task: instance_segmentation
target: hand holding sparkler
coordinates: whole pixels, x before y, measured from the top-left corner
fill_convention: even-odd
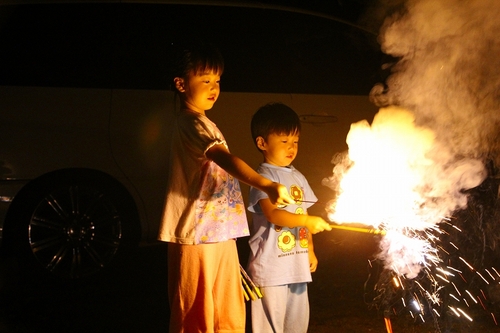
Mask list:
[[[268,195],[269,199],[273,204],[277,204],[279,206],[283,206],[296,203],[290,195],[287,188],[281,184],[273,181],[270,185],[262,189]]]
[[[305,226],[312,234],[315,234],[327,230],[325,231],[330,231],[332,230],[332,226],[322,218],[318,216],[308,215],[304,215],[306,219]]]
[[[321,230],[314,232],[308,227],[309,230],[314,234],[318,232],[326,230],[331,231],[332,229],[336,229],[352,231],[357,232],[368,233],[378,235],[382,235],[382,236],[386,235],[386,231],[384,230],[373,228],[359,227],[347,226],[338,224],[340,223],[334,222],[333,221],[329,223],[329,228],[325,228]],[[319,203],[314,201],[301,200],[296,200],[296,202],[309,203]],[[278,205],[278,208],[283,208],[287,205]]]
[[[311,234],[315,234],[324,231],[329,231],[332,229],[329,223],[322,218],[322,217],[304,214],[295,214],[281,209],[287,206],[284,204],[273,205],[269,200],[261,200],[260,204],[263,211],[269,221],[279,226],[292,228],[301,226],[307,228]],[[303,202],[309,202],[311,201],[297,200],[294,203]]]

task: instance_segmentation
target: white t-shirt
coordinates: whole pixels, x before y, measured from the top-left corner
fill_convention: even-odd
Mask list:
[[[268,197],[266,193],[252,187],[250,192],[248,209],[252,212],[253,219],[251,236],[249,243],[251,250],[247,269],[254,282],[260,286],[274,286],[295,283],[308,282],[312,281],[309,265],[308,244],[308,230],[304,227],[289,228],[277,226],[266,219],[259,205],[260,200]],[[280,167],[264,163],[256,171],[263,176],[286,186],[292,198],[296,200],[317,201],[316,197],[304,176],[292,166],[286,167]],[[295,214],[305,214],[312,203],[298,202],[294,205],[287,205],[284,209]]]

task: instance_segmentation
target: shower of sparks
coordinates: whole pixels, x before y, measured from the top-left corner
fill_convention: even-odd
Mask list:
[[[448,170],[439,169],[428,156],[434,146],[434,134],[431,130],[415,126],[412,113],[398,107],[389,107],[380,110],[375,116],[371,126],[366,120],[353,124],[347,138],[349,148],[348,155],[337,156],[334,161],[335,166],[332,177],[324,180],[324,184],[333,188],[339,195],[327,205],[328,219],[338,224],[361,223],[386,233],[380,239],[380,251],[376,256],[386,274],[375,287],[374,303],[382,303],[386,309],[391,308],[393,313],[398,313],[401,305],[411,316],[425,322],[426,317],[431,316],[435,320],[445,313],[473,322],[474,305],[489,311],[487,304],[491,303],[483,290],[464,289],[472,282],[487,285],[500,284],[500,275],[494,267],[479,270],[474,267],[471,261],[461,255],[462,251],[451,235],[461,234],[464,230],[455,224],[453,212],[466,206],[467,198],[463,191],[479,185],[483,181],[484,167],[473,162],[461,170],[461,175],[450,175]],[[468,179],[464,186],[453,191],[448,190],[454,178]],[[443,200],[444,194],[450,194],[454,201]],[[491,315],[496,324],[496,319],[492,311]],[[397,299],[397,303],[391,303],[393,298]]]
[[[394,267],[386,270],[390,272],[390,279],[380,279],[373,290],[377,294],[374,298],[374,304],[391,308],[393,314],[399,314],[405,308],[412,317],[423,322],[429,316],[435,319],[442,317],[445,313],[471,322],[478,309],[486,310],[497,326],[496,316],[491,308],[491,303],[484,289],[491,285],[500,287],[500,275],[495,267],[489,267],[478,270],[460,255],[460,248],[448,241],[444,241],[437,237],[433,237],[433,234],[447,234],[453,230],[458,231],[447,222],[439,225],[429,231],[418,233],[413,232],[411,238],[406,238],[406,245],[411,244],[408,240],[417,240],[414,244],[419,244],[416,249],[410,249],[410,251],[421,251],[420,271],[417,275],[411,278],[404,274],[400,274]],[[390,252],[381,252],[377,257],[382,261],[387,260],[384,256],[390,255]],[[471,283],[475,286],[474,290],[467,289]],[[427,242],[427,246],[421,246],[420,242]],[[445,232],[441,228],[448,227],[449,231]],[[481,283],[484,288],[478,288]],[[402,234],[402,238],[409,237]],[[410,258],[416,257],[413,253]],[[394,232],[388,232],[389,236]],[[369,263],[373,268],[373,262]],[[389,284],[384,280],[390,280]],[[443,250],[448,248],[448,252]],[[393,298],[398,301],[393,302]]]

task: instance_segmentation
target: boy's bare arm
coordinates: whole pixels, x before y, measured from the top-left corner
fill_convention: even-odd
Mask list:
[[[317,216],[313,216],[305,214],[294,214],[282,209],[280,209],[267,198],[259,201],[260,206],[268,221],[279,226],[287,227],[291,228],[303,226],[307,228],[311,233],[315,234],[322,231],[329,231],[333,228],[322,218]]]
[[[236,156],[231,154],[223,144],[213,145],[206,153],[206,156],[234,177],[247,184],[263,191],[268,194],[272,202],[276,204],[291,204],[295,202],[290,196],[286,187],[278,183],[272,181],[260,175],[245,162]]]

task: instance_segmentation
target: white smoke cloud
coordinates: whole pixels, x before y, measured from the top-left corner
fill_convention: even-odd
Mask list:
[[[348,173],[362,169],[356,144],[358,132],[371,137],[374,146],[382,128],[385,136],[392,132],[396,135],[393,139],[403,144],[405,140],[414,140],[406,149],[417,151],[422,130],[433,138],[432,146],[424,146],[419,160],[406,159],[404,164],[419,181],[410,191],[419,195],[412,199],[414,205],[412,211],[419,221],[433,224],[467,206],[467,196],[464,191],[480,185],[488,175],[486,163],[491,162],[500,168],[500,35],[500,3],[496,0],[411,0],[403,2],[386,0],[392,6],[386,13],[391,12],[382,25],[379,36],[382,51],[397,59],[386,82],[373,88],[370,97],[373,102],[382,108],[370,126],[367,122],[352,125],[348,138],[349,151],[347,156],[341,155],[336,157],[333,176],[324,180],[322,184],[332,187],[339,195],[327,209],[330,217],[340,217],[346,222],[360,222],[375,226],[382,225],[396,216],[389,204],[382,214],[376,216],[374,207],[367,210],[367,218],[363,220],[362,212],[370,198],[381,197],[380,189],[389,188],[382,183],[375,187],[379,193],[362,193],[371,186],[364,186],[354,192],[353,197],[360,204],[349,211],[338,212],[349,194],[344,187],[349,180]],[[409,242],[396,242],[394,237],[385,237],[381,243],[380,257],[385,257],[386,267],[411,278],[417,275],[428,250],[418,250],[416,245]],[[372,158],[371,165],[367,163],[367,184],[382,175],[373,173],[376,163]],[[406,129],[400,130],[402,110],[412,113],[412,119],[409,123],[405,115]],[[389,183],[396,172],[383,171],[387,175],[385,185]],[[383,195],[391,195],[398,192],[391,189]],[[398,219],[406,224],[412,219]],[[394,184],[397,191],[401,182]],[[378,207],[384,206],[380,202],[374,206]],[[361,125],[364,131],[358,130]],[[381,151],[389,150],[382,147]]]
[[[385,20],[379,35],[382,51],[399,59],[386,83],[386,87],[376,86],[372,91],[371,98],[378,106],[399,105],[408,109],[415,113],[417,125],[431,128],[436,134],[438,142],[448,151],[442,156],[440,150],[435,155],[437,162],[450,168],[450,163],[463,158],[482,160],[491,159],[500,165],[500,29],[500,6],[497,0],[412,0],[406,2],[402,9]]]

